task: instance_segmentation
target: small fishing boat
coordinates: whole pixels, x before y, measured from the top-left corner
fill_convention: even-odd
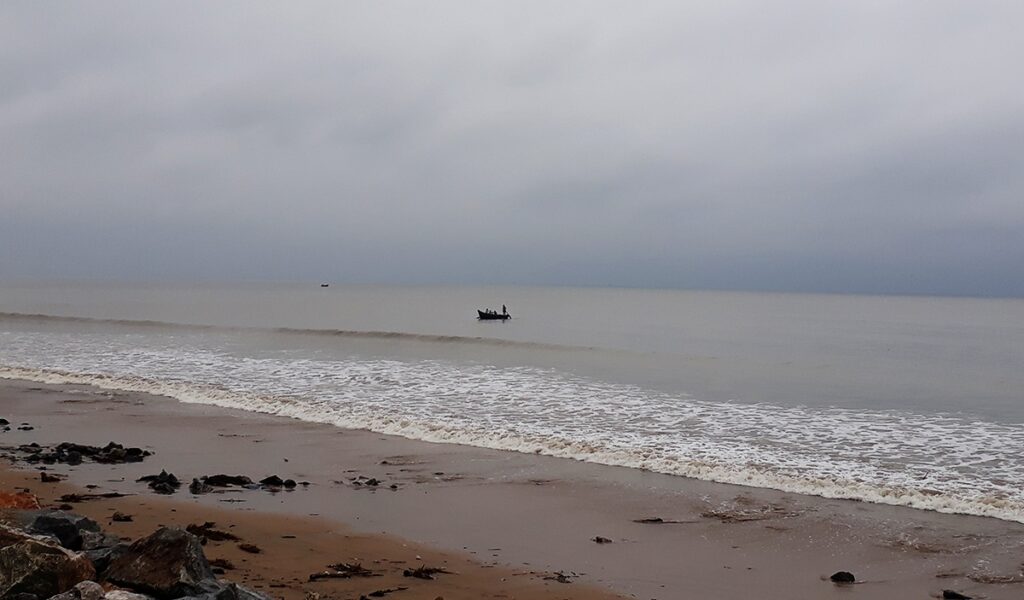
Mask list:
[[[489,310],[477,310],[479,320],[506,320],[511,318],[511,315],[507,313],[499,313],[495,311]]]

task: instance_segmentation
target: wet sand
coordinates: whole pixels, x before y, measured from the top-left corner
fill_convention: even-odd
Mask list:
[[[143,464],[50,466],[47,471],[68,475],[68,484],[131,493],[130,497],[75,507],[82,510],[152,511],[154,522],[169,523],[178,516],[232,525],[267,552],[253,556],[229,555],[254,566],[247,576],[269,579],[269,568],[292,561],[272,557],[293,552],[297,565],[282,579],[304,578],[329,563],[357,558],[373,561],[422,559],[458,566],[459,578],[441,576],[440,583],[481,579],[465,588],[436,593],[446,598],[484,597],[484,592],[522,598],[601,597],[587,584],[637,598],[929,598],[951,588],[976,597],[1018,599],[1024,595],[1024,524],[811,497],[538,456],[419,442],[276,417],[177,402],[172,399],[79,386],[55,386],[0,380],[0,414],[15,426],[0,436],[0,445],[78,443],[102,445],[112,440],[155,452]],[[174,473],[187,484],[194,477],[217,473],[244,474],[258,480],[271,474],[311,483],[292,492],[241,490],[193,496],[184,488],[169,498],[156,496],[134,479],[163,469]],[[861,583],[835,586],[826,577],[838,570],[852,571]],[[305,588],[265,588],[260,591],[291,597],[303,596]],[[332,550],[354,539],[370,545],[340,555]],[[557,572],[573,575],[566,584],[542,578]],[[676,523],[636,523],[644,517],[659,517]],[[370,487],[357,478],[376,478],[381,484]],[[33,491],[47,493],[48,484],[34,483]],[[16,429],[23,421],[35,428],[29,432]],[[394,598],[415,597],[411,587]],[[595,544],[594,536],[609,538],[611,543]],[[497,583],[535,587],[498,588]],[[386,588],[391,579],[373,578]]]

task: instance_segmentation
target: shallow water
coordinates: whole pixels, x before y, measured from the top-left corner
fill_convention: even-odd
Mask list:
[[[0,288],[0,375],[56,382],[78,382],[167,394],[188,402],[210,403],[422,439],[554,455],[734,483],[1024,521],[1024,419],[1024,302],[1018,300],[792,295],[606,289],[428,287],[213,286],[50,284]],[[514,317],[509,323],[475,321],[475,309],[506,303]]]

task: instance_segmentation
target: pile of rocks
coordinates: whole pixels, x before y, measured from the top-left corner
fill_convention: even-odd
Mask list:
[[[44,446],[34,443],[22,445],[14,449],[16,453],[12,458],[24,460],[29,463],[55,464],[59,463],[71,465],[81,464],[86,458],[98,463],[111,464],[117,464],[141,462],[152,453],[137,447],[126,447],[113,441],[104,446],[92,446],[68,442],[64,442],[52,447]]]
[[[16,600],[170,600],[177,599],[200,600],[269,600],[266,596],[229,582],[219,581],[205,556],[199,537],[182,529],[163,527],[152,534],[129,544],[103,532],[95,521],[69,512],[49,510],[15,512],[17,526],[0,526],[0,598]]]

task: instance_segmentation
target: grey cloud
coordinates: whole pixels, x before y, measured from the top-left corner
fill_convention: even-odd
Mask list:
[[[999,295],[1022,295],[1018,266],[1024,257],[1024,84],[1016,75],[1024,10],[1018,3],[931,2],[831,4],[745,1],[708,4],[598,2],[536,3],[151,3],[108,2],[60,7],[13,1],[0,6],[0,277],[319,279],[402,282],[494,282]]]

